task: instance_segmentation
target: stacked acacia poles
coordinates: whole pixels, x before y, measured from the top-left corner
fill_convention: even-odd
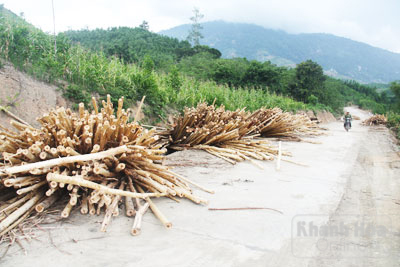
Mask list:
[[[181,150],[189,148],[194,149],[201,149],[226,160],[232,163],[239,161],[256,159],[263,160],[273,160],[273,155],[277,155],[277,150],[269,141],[263,140],[255,140],[254,137],[257,136],[256,131],[259,124],[258,118],[243,110],[230,111],[226,111],[224,106],[217,108],[213,105],[208,105],[205,103],[199,103],[196,108],[185,108],[183,115],[175,117],[170,130],[162,132],[160,135],[169,140],[169,148],[176,150]]]
[[[257,122],[257,130],[262,137],[293,137],[301,135],[313,135],[318,134],[318,126],[307,117],[307,116],[299,114],[294,115],[288,112],[284,112],[279,108],[265,109],[263,108],[256,111],[249,117]]]
[[[105,211],[105,217],[101,228],[104,232],[112,217],[118,215],[120,202],[125,198],[126,215],[140,215],[135,221],[135,233],[140,232],[140,219],[146,209],[138,199],[144,199],[150,208],[166,227],[172,227],[170,223],[149,198],[166,196],[178,201],[175,197],[185,197],[197,203],[206,203],[206,201],[193,195],[189,184],[197,185],[173,172],[158,162],[162,160],[166,150],[161,148],[162,144],[157,144],[159,137],[154,134],[155,130],[145,130],[135,121],[129,122],[129,110],[123,110],[123,98],[119,99],[116,114],[108,95],[107,101],[102,102],[103,106],[100,111],[93,97],[93,110],[90,114],[80,103],[79,112],[75,113],[68,109],[58,108],[38,119],[42,126],[38,129],[13,121],[12,124],[18,131],[12,131],[0,126],[0,150],[1,154],[0,173],[0,237],[17,225],[34,211],[42,212],[57,201],[68,201],[61,213],[61,217],[68,217],[73,207],[80,206],[81,213],[98,214]]]
[[[367,119],[362,122],[365,125],[371,126],[372,125],[386,125],[387,123],[387,119],[384,115],[376,114],[378,115],[374,115]]]

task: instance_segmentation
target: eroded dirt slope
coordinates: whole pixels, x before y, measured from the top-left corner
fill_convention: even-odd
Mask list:
[[[67,101],[62,96],[61,92],[57,90],[56,86],[47,84],[36,80],[25,73],[19,71],[9,64],[6,64],[0,71],[0,105],[6,107],[11,112],[32,125],[38,126],[36,119],[38,117],[52,108],[59,106],[68,106]],[[10,127],[9,121],[12,119],[3,112],[0,112],[0,125]]]

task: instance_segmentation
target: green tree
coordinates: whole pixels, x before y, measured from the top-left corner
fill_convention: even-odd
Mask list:
[[[204,37],[201,33],[201,31],[203,28],[200,23],[200,21],[204,16],[204,15],[200,13],[199,9],[195,7],[193,11],[193,16],[189,19],[192,21],[192,25],[188,35],[187,38],[187,40],[191,43],[196,46],[200,45],[200,39]]]
[[[213,70],[212,79],[219,84],[226,84],[230,87],[234,87],[238,88],[238,87],[242,86],[243,76],[246,71],[247,65],[248,64],[247,60],[239,59],[218,59],[213,66]]]
[[[149,31],[149,24],[146,20],[142,20],[144,21],[139,25],[139,29],[140,28],[144,30]]]
[[[211,78],[212,74],[210,71],[214,64],[214,60],[213,62],[214,57],[210,53],[204,52],[202,53],[198,53],[190,57],[186,57],[181,60],[178,66],[181,71],[186,74],[195,78],[202,80],[206,80]]]
[[[318,99],[322,99],[324,94],[324,84],[325,78],[322,67],[315,62],[311,60],[306,61],[301,63],[296,66],[295,70],[296,74],[295,85],[291,87],[292,95],[297,99],[302,101],[307,102],[310,95],[315,95]]]
[[[179,75],[178,69],[175,64],[172,68],[172,69],[168,76],[168,85],[173,89],[177,91],[181,89],[180,88],[182,85],[182,81]]]
[[[145,55],[144,60],[142,64],[142,67],[145,73],[146,72],[147,74],[151,74],[153,71],[155,66],[154,62],[150,56],[149,55]]]
[[[279,78],[279,74],[276,69],[276,68],[271,65],[267,62],[263,63],[253,60],[250,63],[243,78],[243,84],[259,88],[275,87],[277,83]]]
[[[390,89],[393,93],[395,96],[395,105],[397,110],[400,110],[400,82],[396,81],[395,81],[390,84]]]

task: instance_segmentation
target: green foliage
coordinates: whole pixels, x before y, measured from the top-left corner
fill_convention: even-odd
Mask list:
[[[66,90],[64,90],[64,96],[71,100],[72,100],[78,103],[81,102],[83,102],[86,106],[90,101],[91,97],[90,95],[86,90],[79,86],[74,84],[71,84],[67,86]]]
[[[198,53],[190,57],[186,57],[182,59],[178,65],[178,68],[187,75],[202,80],[207,80],[211,78],[211,74],[210,70],[212,70],[214,64],[213,57],[211,54],[204,52],[200,53]]]
[[[301,109],[305,110],[307,107],[304,103],[298,102],[290,98],[269,93],[265,91],[261,90],[246,88],[241,88],[233,89],[224,85],[218,85],[214,82],[210,81],[200,83],[194,79],[186,78],[183,82],[181,89],[178,93],[177,97],[176,106],[180,109],[185,106],[194,106],[200,101],[205,101],[210,104],[215,100],[217,105],[224,104],[228,109],[233,110],[239,108],[247,107],[247,109],[253,111],[261,107],[279,107],[287,111],[295,111]]]
[[[313,105],[317,105],[318,101],[318,97],[316,97],[316,96],[312,94],[308,97],[307,102]]]
[[[153,60],[149,55],[145,55],[144,60],[142,65],[142,69],[148,74],[151,74],[153,72],[155,65]]]
[[[400,139],[400,114],[398,113],[390,112],[387,114],[388,122],[388,126],[392,128],[395,132],[397,134],[397,138]]]
[[[324,94],[324,84],[325,78],[322,67],[315,62],[310,60],[301,63],[297,65],[295,70],[296,72],[296,81],[295,79],[296,86],[293,86],[291,93],[296,99],[306,102],[309,96],[313,95],[319,98]]]
[[[219,84],[225,84],[231,87],[238,87],[242,86],[243,78],[245,73],[247,69],[247,60],[243,59],[234,59],[230,60],[226,59],[221,59],[214,62],[212,69],[212,75],[210,78]]]
[[[390,84],[390,87],[391,93],[392,91],[395,96],[395,107],[400,113],[400,82],[396,81]]]
[[[170,72],[168,76],[168,85],[174,90],[179,91],[181,86],[182,86],[182,81],[179,75],[179,72],[177,67],[175,66],[173,66],[171,71]]]
[[[139,29],[140,28],[144,30],[149,31],[149,23],[147,21],[143,20],[143,22],[139,25]]]
[[[179,51],[191,50],[190,44],[185,41],[178,41],[177,39],[159,35],[146,30],[143,24],[137,28],[120,27],[116,28],[90,30],[68,31],[64,33],[72,42],[77,43],[93,51],[102,51],[108,56],[114,56],[122,60],[127,63],[140,63],[146,55],[150,56],[153,60],[157,68],[168,69],[169,65],[177,61],[179,56]]]
[[[380,104],[370,99],[366,98],[363,98],[359,100],[358,104],[361,108],[366,110],[370,110],[374,113],[380,114],[384,114],[386,110],[384,105],[382,104]]]
[[[253,60],[248,66],[243,78],[243,84],[246,86],[251,86],[265,88],[269,86],[275,87],[279,80],[279,73],[276,67],[270,64],[270,62],[263,63]]]

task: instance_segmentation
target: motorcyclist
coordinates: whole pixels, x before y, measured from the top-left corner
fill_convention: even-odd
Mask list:
[[[344,117],[344,128],[346,124],[346,119],[349,119],[350,129],[352,127],[351,123],[352,119],[352,117],[350,113],[348,112],[347,111]]]

